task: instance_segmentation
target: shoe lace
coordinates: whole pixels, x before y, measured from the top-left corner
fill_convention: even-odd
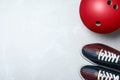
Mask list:
[[[98,80],[119,80],[119,75],[116,75],[105,71],[99,70],[98,76]]]
[[[101,49],[99,52],[98,56],[98,60],[100,60],[114,63],[118,63],[120,56],[113,53],[109,51]]]

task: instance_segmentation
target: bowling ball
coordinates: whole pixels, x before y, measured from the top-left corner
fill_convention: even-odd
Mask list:
[[[110,33],[115,31],[115,30],[119,29],[120,25],[120,0],[81,0],[79,11],[81,19],[85,26],[92,31],[97,33],[104,34]]]

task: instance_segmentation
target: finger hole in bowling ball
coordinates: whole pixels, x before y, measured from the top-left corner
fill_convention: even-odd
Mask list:
[[[112,1],[110,0],[108,0],[107,3],[108,5],[112,5]]]
[[[116,4],[112,7],[116,10],[118,9],[118,5]]]
[[[101,22],[100,21],[96,21],[96,26],[99,26],[97,27],[101,26]]]

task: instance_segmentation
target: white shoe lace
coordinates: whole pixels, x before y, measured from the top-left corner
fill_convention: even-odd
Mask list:
[[[118,63],[120,56],[113,53],[109,51],[101,49],[98,55],[98,60],[100,60],[114,63]]]
[[[116,75],[105,71],[99,70],[98,76],[98,80],[119,80],[119,75]]]

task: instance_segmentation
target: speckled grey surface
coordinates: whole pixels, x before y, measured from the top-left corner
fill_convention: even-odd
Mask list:
[[[0,80],[82,80],[79,75],[79,70],[83,65],[92,64],[82,58],[81,53],[81,49],[85,44],[98,42],[106,44],[119,50],[120,50],[120,30],[117,31],[111,34],[104,35],[96,34],[90,31],[84,26],[79,17],[79,8],[80,0],[0,0]]]

